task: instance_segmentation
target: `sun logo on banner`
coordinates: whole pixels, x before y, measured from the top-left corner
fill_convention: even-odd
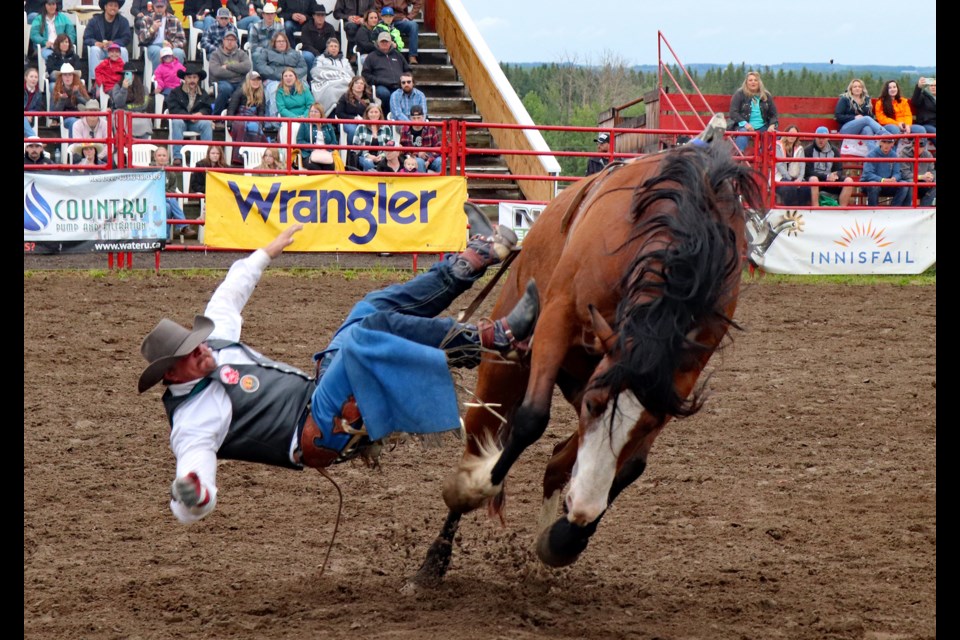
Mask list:
[[[803,231],[805,222],[803,218],[803,214],[796,210],[791,211],[787,211],[784,215],[782,222],[793,222],[792,226],[788,227],[786,230],[788,236],[799,236]]]
[[[842,228],[843,232],[842,239],[833,241],[837,244],[846,248],[850,247],[853,242],[859,238],[874,240],[877,247],[886,247],[894,244],[884,238],[885,228],[874,228],[871,220],[865,226],[856,221],[852,228]]]

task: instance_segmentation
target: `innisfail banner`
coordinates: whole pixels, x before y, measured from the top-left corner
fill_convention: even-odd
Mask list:
[[[32,173],[24,172],[24,251],[30,253],[129,252],[157,251],[164,248],[168,232],[166,221],[165,179],[163,170],[144,169],[138,170],[101,171],[89,174],[47,171]]]
[[[763,254],[751,256],[760,268],[770,273],[834,275],[847,274],[920,274],[936,263],[936,208],[892,208],[865,210],[794,210],[772,209],[768,218],[774,228],[784,221],[793,221],[773,241]]]
[[[467,197],[466,179],[462,177],[366,177],[361,174],[294,176],[244,176],[211,172],[207,176],[205,243],[214,247],[256,249],[275,237],[278,230],[295,223],[304,223],[304,229],[294,237],[291,251],[320,252],[455,252],[463,250],[466,240],[466,220],[462,207]]]

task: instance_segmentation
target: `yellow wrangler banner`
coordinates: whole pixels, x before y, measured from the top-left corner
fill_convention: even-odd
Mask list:
[[[366,177],[362,175],[250,176],[212,172],[207,176],[205,244],[215,247],[253,249],[266,245],[283,227],[302,222],[305,229],[295,236],[291,251],[338,252],[414,252],[433,253],[462,251],[465,246],[467,222],[462,208],[467,196],[466,179],[461,177]]]

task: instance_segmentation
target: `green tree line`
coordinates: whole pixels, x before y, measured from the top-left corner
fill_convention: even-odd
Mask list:
[[[607,54],[598,64],[583,64],[576,59],[536,66],[502,65],[503,71],[536,124],[593,127],[597,127],[599,115],[613,107],[620,106],[640,98],[646,93],[657,89],[657,73],[632,69],[614,55]],[[760,73],[766,88],[775,96],[839,97],[853,77],[862,78],[871,96],[877,97],[884,82],[894,79],[898,81],[905,95],[911,95],[918,76],[906,74],[891,78],[868,71],[847,70],[830,73],[813,72],[805,68],[798,71],[780,69],[773,71],[770,67],[748,68],[743,64],[736,66],[731,63],[724,67],[715,67],[703,72],[691,71],[692,84],[677,66],[667,67],[672,77],[681,79],[680,92],[692,92],[694,83],[703,94],[732,94],[740,87],[747,72],[754,69]],[[577,132],[545,131],[543,136],[552,149],[568,151],[595,151],[594,134]],[[586,158],[558,157],[565,175],[581,175],[586,167]],[[622,112],[629,116],[643,113],[643,103]],[[664,84],[673,92],[677,91],[665,72]]]

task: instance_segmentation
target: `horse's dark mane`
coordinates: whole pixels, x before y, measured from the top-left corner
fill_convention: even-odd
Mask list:
[[[631,208],[635,224],[634,238],[649,237],[626,271],[620,283],[621,296],[615,320],[618,335],[616,364],[592,383],[616,391],[630,389],[648,412],[658,417],[692,415],[702,406],[699,392],[687,399],[678,395],[674,383],[675,372],[696,368],[706,347],[691,340],[688,334],[695,326],[707,324],[723,332],[735,323],[724,312],[741,267],[736,231],[727,221],[746,214],[740,196],[750,207],[760,203],[759,190],[751,169],[732,160],[726,151],[711,147],[684,147],[665,154],[658,173],[637,189]]]

